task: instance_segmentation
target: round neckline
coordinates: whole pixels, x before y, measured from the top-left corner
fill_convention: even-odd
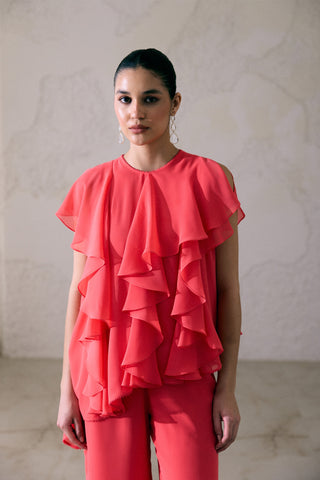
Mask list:
[[[160,167],[153,170],[151,170],[147,171],[136,168],[129,164],[124,157],[124,154],[121,155],[120,158],[124,166],[126,167],[130,170],[137,173],[148,174],[156,173],[156,172],[164,170],[166,168],[176,161],[180,156],[180,154],[183,152],[180,148],[178,151],[167,163]]]

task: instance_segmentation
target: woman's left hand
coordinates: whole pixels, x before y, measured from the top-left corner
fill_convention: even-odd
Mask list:
[[[213,421],[214,429],[217,439],[216,450],[220,453],[229,447],[231,443],[233,443],[237,435],[240,421],[240,415],[236,399],[234,394],[229,392],[219,391],[216,390],[213,401]],[[221,427],[223,422],[223,428]]]

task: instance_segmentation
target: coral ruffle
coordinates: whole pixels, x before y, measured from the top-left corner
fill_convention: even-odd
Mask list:
[[[136,387],[156,387],[163,384],[198,379],[221,368],[219,357],[223,349],[216,330],[215,248],[234,233],[228,219],[233,213],[238,212],[238,223],[244,216],[240,204],[221,167],[214,161],[191,155],[180,150],[169,164],[153,172],[141,172],[130,167],[122,157],[89,170],[75,182],[57,213],[58,217],[75,233],[71,248],[88,256],[78,288],[82,296],[80,309],[70,345],[70,366],[74,389],[79,399],[81,411],[86,420],[98,420],[125,412],[126,397]]]

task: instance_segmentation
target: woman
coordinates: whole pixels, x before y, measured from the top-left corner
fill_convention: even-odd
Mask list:
[[[239,297],[237,224],[243,217],[230,171],[214,161],[178,150],[170,140],[176,141],[174,119],[181,102],[181,94],[177,93],[174,68],[167,57],[156,49],[132,51],[120,64],[114,76],[114,105],[119,124],[120,139],[124,134],[131,144],[128,152],[117,159],[87,170],[72,186],[57,215],[73,232],[74,266],[66,317],[64,358],[58,424],[64,433],[64,442],[85,452],[86,476],[87,480],[151,480],[150,455],[150,435],[155,445],[161,480],[205,480],[218,478],[218,453],[226,449],[236,438],[240,418],[235,396],[236,370],[240,333],[241,314]],[[212,372],[218,372],[217,382]]]

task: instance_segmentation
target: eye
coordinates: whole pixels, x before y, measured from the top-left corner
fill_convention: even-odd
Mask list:
[[[130,97],[126,96],[123,96],[119,98],[119,100],[120,102],[125,104],[129,104],[131,101]]]
[[[158,102],[159,99],[157,97],[151,96],[147,96],[147,98],[146,96],[144,100],[145,102],[146,103],[154,103]]]

